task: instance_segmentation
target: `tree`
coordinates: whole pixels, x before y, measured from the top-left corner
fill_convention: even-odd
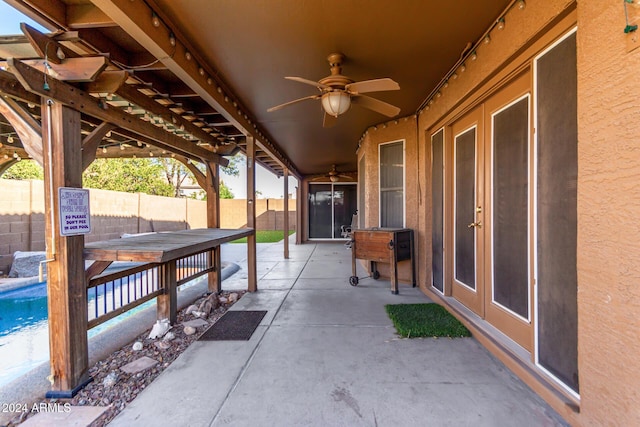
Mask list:
[[[228,186],[227,187],[223,181],[220,181],[219,190],[219,198],[222,199],[232,199],[235,197],[230,188]]]
[[[167,183],[162,164],[155,159],[97,159],[86,169],[83,175],[83,186],[89,188],[97,188],[101,189],[134,193],[138,192],[155,195],[174,197],[174,187]]]
[[[172,158],[161,158],[157,160],[162,166],[167,183],[174,188],[173,197],[179,197],[181,194],[181,189],[184,182],[187,177],[190,177],[191,181],[195,181],[193,175],[183,163]]]
[[[21,160],[15,164],[10,167],[1,177],[5,179],[26,180],[30,179],[41,180],[45,179],[44,178],[44,172],[42,167],[36,162],[32,160]]]

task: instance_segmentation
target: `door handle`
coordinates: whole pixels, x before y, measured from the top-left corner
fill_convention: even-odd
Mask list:
[[[475,222],[468,224],[468,228],[470,228],[481,227],[482,225],[481,221],[477,221],[479,222]]]

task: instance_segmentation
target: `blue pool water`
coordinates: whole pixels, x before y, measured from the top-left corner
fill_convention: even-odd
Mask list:
[[[0,293],[0,387],[15,379],[49,359],[48,311],[46,282],[44,282],[17,289]],[[89,330],[88,337],[90,338],[143,309],[155,305],[155,301],[152,300],[128,312]],[[97,298],[104,298],[102,294]]]

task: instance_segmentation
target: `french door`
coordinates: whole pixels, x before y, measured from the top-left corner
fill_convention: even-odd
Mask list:
[[[452,295],[479,316],[485,319],[529,351],[533,348],[532,308],[531,231],[531,169],[529,160],[531,156],[531,101],[529,92],[531,75],[527,72],[451,125],[453,149],[453,195],[451,199],[453,216],[451,243]]]
[[[484,267],[483,260],[485,255],[483,249],[484,238],[483,221],[484,192],[483,179],[484,170],[483,153],[483,108],[477,108],[458,121],[452,126],[453,140],[453,258],[453,296],[481,317],[484,312]]]
[[[577,313],[577,190],[578,173],[576,29],[572,29],[544,50],[509,83],[487,94],[479,104],[431,134],[432,224],[432,288],[438,292],[454,298],[531,353],[533,362],[577,397],[579,392]]]

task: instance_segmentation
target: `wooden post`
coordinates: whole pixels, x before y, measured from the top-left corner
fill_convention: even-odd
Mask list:
[[[289,227],[289,207],[288,203],[289,199],[288,194],[288,190],[289,172],[287,168],[284,168],[284,216],[283,220],[284,238],[284,258],[289,260],[289,239],[288,235]]]
[[[207,162],[206,186],[207,204],[207,228],[220,228],[220,208],[219,185],[219,164],[212,162]],[[218,293],[222,291],[221,266],[221,259],[220,246],[216,246],[210,253],[210,264],[215,265],[215,270],[208,274],[208,291]]]
[[[157,320],[168,319],[172,325],[176,323],[177,317],[177,286],[176,282],[177,278],[176,265],[176,259],[162,264],[159,268],[159,277],[160,283],[164,288],[164,292],[158,296],[157,303]]]
[[[47,271],[51,378],[52,390],[47,393],[47,397],[54,398],[72,397],[91,380],[88,374],[87,309],[87,300],[83,256],[84,236],[60,236],[58,188],[63,187],[82,187],[82,162],[80,112],[43,97],[42,109],[43,151],[45,175],[45,228],[47,244]]]
[[[256,150],[253,136],[246,136],[247,176],[247,227],[255,229],[256,222],[255,193],[255,154]],[[255,232],[247,238],[247,257],[248,279],[248,291],[253,292],[257,291],[256,249],[256,238]]]

